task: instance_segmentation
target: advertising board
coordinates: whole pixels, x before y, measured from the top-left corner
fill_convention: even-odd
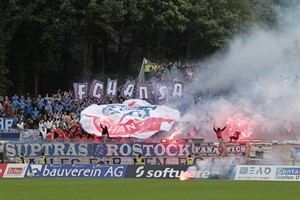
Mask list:
[[[3,176],[7,166],[7,164],[0,164],[0,178],[3,178]]]
[[[237,165],[236,167],[236,171],[235,175],[234,180],[256,180],[277,181],[300,181],[300,166],[274,166],[268,165],[270,166],[260,165],[255,165],[251,166],[247,165]]]
[[[29,164],[7,164],[7,165],[4,172],[3,177],[4,178],[24,178],[28,165]]]
[[[151,178],[168,179],[178,179],[183,176],[189,179],[227,179],[232,178],[231,173],[234,167],[235,166],[218,166],[220,167],[212,166],[198,166],[176,165],[166,165],[158,166],[152,165],[154,166],[144,165],[129,165],[125,174],[125,178],[148,178],[153,179]]]
[[[156,165],[151,166],[147,165],[129,165],[127,168],[126,175],[125,173],[125,178],[151,178],[170,179],[177,179],[180,177],[181,173],[186,171],[188,167],[189,166],[183,165],[168,165],[160,166]]]
[[[34,165],[29,165],[25,177],[38,178],[122,178],[124,177],[127,166],[123,165],[101,165],[79,164],[49,164],[43,165],[38,164]]]

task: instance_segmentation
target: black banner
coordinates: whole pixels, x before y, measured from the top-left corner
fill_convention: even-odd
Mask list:
[[[127,170],[125,174],[125,178],[150,178],[169,179],[177,179],[180,177],[181,173],[187,171],[188,167],[187,165],[127,165]]]
[[[124,178],[148,178],[153,179],[151,178],[166,179],[177,179],[181,178],[190,179],[232,179],[235,165],[223,165],[213,164],[211,165],[196,166],[178,165],[128,165]]]

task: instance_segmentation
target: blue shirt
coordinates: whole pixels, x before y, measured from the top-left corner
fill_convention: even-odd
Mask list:
[[[12,103],[13,108],[16,109],[20,106],[20,104],[18,100],[16,99],[14,99]]]
[[[45,106],[42,102],[38,102],[37,106],[38,110],[43,110],[44,106]]]
[[[33,116],[36,121],[37,117],[38,119],[39,111],[33,111],[32,114],[33,112]]]

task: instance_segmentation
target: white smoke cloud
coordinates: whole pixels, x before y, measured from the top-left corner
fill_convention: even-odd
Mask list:
[[[194,76],[194,80],[187,90],[199,95],[198,104],[192,103],[187,115],[182,116],[182,120],[190,123],[196,126],[200,126],[199,134],[207,140],[216,139],[212,127],[212,123],[221,128],[228,123],[224,139],[232,133],[234,128],[240,128],[244,133],[242,138],[271,140],[274,139],[300,139],[300,95],[299,91],[300,84],[299,80],[300,74],[300,42],[299,44],[300,16],[299,11],[289,10],[290,15],[286,15],[278,14],[280,21],[277,23],[282,26],[277,30],[267,30],[257,27],[253,27],[246,35],[233,38],[226,51],[219,52],[205,62],[218,65],[200,69]],[[220,97],[222,93],[227,94]]]

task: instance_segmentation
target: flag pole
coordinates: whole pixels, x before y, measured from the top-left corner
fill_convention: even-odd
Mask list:
[[[147,60],[148,59],[144,58],[142,63],[138,78],[138,83],[141,84],[139,83],[144,83],[145,81],[144,69],[144,65],[147,64]]]

